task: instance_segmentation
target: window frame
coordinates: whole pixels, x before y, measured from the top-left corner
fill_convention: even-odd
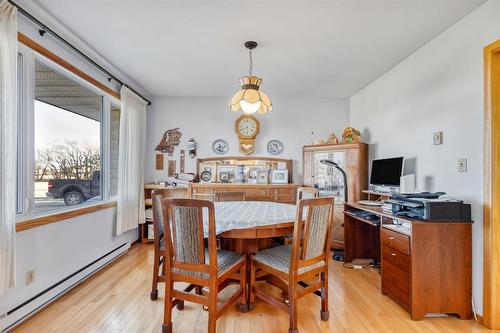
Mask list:
[[[110,208],[110,163],[111,153],[110,149],[111,109],[111,103],[121,108],[121,101],[73,72],[18,41],[18,52],[22,58],[21,96],[20,100],[21,105],[18,109],[22,113],[19,117],[20,121],[18,125],[18,157],[18,182],[17,195],[20,209],[17,213],[17,223],[25,223],[31,220],[38,220],[54,215],[56,221],[60,220],[56,216],[64,216],[79,210],[84,214],[90,212],[89,207],[96,206]],[[100,96],[102,101],[100,133],[100,172],[101,200],[72,207],[64,207],[60,209],[35,214],[34,185],[35,187],[34,176],[35,155],[34,128],[35,130],[34,118],[35,84],[35,65],[36,61],[65,76]]]

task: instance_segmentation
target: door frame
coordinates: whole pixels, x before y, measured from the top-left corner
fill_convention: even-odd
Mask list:
[[[500,155],[492,153],[500,151],[500,39],[484,48],[484,193],[483,216],[484,249],[483,276],[483,325],[492,329],[500,329],[500,200]]]

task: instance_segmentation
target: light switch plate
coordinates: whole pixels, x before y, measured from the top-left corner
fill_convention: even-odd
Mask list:
[[[441,131],[437,132],[434,132],[433,137],[433,141],[434,145],[439,145],[443,144],[443,132]]]
[[[467,172],[467,158],[459,158],[458,161],[458,172]]]

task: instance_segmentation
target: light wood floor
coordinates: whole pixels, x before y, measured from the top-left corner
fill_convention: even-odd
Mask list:
[[[163,297],[154,302],[149,299],[152,265],[153,249],[151,245],[135,245],[128,252],[115,262],[61,298],[18,328],[15,332],[161,332]],[[320,321],[319,313],[320,307],[319,297],[310,294],[299,301],[299,329],[301,333],[332,332],[478,332],[488,331],[475,321],[463,321],[456,318],[430,318],[417,322],[410,319],[409,314],[379,291],[380,277],[375,269],[351,270],[344,268],[340,263],[332,261],[330,267],[330,319],[327,323]],[[269,305],[257,300],[256,308],[251,312],[243,314],[232,308],[217,321],[218,332],[239,333],[273,333],[288,332],[288,317],[286,313]],[[198,305],[187,302],[184,311],[174,310],[173,328],[175,333],[188,332],[206,332],[207,313]],[[159,295],[163,294],[162,286]]]

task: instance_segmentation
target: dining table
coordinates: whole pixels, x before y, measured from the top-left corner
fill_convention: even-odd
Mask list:
[[[232,202],[215,202],[214,205],[216,232],[219,237],[221,249],[233,251],[245,255],[247,262],[247,267],[250,267],[250,254],[256,254],[259,250],[263,250],[272,246],[272,238],[288,235],[293,232],[296,216],[296,205],[263,201],[234,201]],[[287,286],[280,280],[270,276],[265,278],[266,281],[283,290],[283,295],[286,295]],[[250,286],[250,268],[247,271],[247,297],[249,297]],[[204,230],[208,231],[208,214],[203,214],[204,218]],[[247,300],[247,306],[243,311],[250,310],[249,298]]]
[[[296,205],[273,202],[261,201],[234,201],[232,202],[214,202],[216,232],[221,241],[221,248],[234,251],[243,254],[254,254],[263,249],[269,247],[270,241],[273,238],[287,235],[293,232],[293,228],[296,214]],[[208,230],[208,216],[204,221],[204,230]]]

